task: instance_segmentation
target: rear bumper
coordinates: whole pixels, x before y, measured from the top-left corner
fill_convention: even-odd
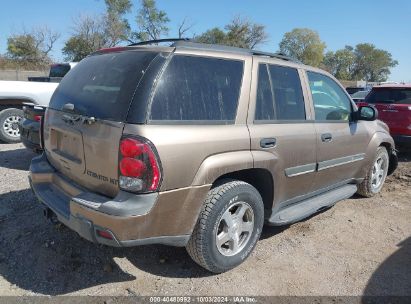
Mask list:
[[[406,145],[411,145],[411,135],[392,135],[393,139],[394,139],[395,143],[401,145],[401,144]]]
[[[27,148],[31,150],[37,151],[41,151],[39,132],[40,134],[40,123],[36,121],[34,121],[27,119],[23,119],[22,123],[19,125],[20,133],[20,137],[22,142],[25,146]]]
[[[32,159],[29,178],[31,187],[39,200],[45,207],[51,209],[56,215],[58,220],[87,240],[94,242],[111,246],[122,247],[150,244],[162,244],[176,246],[186,246],[200,211],[201,205],[211,185],[206,185],[156,193],[137,195],[122,191],[114,198],[106,197],[86,190],[64,177],[52,167],[44,154]],[[101,236],[100,231],[103,231],[106,237]]]

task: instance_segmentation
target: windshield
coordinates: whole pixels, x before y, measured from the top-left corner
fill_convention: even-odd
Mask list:
[[[364,90],[364,88],[360,87],[348,87],[347,86],[346,91],[351,95],[357,92]]]
[[[358,92],[357,92],[351,95],[352,98],[363,99],[368,95],[369,91],[360,91]]]
[[[62,110],[64,105],[69,103],[74,105],[74,112],[84,115],[104,119],[118,121],[125,121],[131,101],[138,84],[142,78],[150,63],[157,54],[156,52],[138,51],[125,51],[123,52],[113,52],[90,56],[81,61],[73,70],[64,77],[55,92],[50,103],[50,108],[58,110]]]
[[[371,103],[384,103],[407,104],[411,104],[411,88],[384,88],[382,89],[373,89],[367,97],[366,102]]]

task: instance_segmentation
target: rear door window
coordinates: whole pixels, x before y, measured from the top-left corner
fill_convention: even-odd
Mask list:
[[[377,103],[394,104],[411,104],[411,88],[392,88],[388,89],[373,89],[365,101],[373,104]]]
[[[224,123],[234,122],[236,115],[243,73],[243,61],[214,58],[199,57],[183,55],[174,55],[160,79],[156,87],[149,114],[149,120],[154,121],[210,121]]]
[[[64,77],[55,92],[50,103],[50,108],[58,110],[61,110],[65,104],[70,103],[74,105],[74,112],[84,115],[104,119],[118,121],[124,121],[126,117],[134,93],[139,82],[147,70],[150,63],[158,53],[154,52],[132,51],[124,51],[122,52],[113,52],[90,56],[84,59],[69,73]]]
[[[295,68],[273,65],[259,64],[259,72],[257,94],[255,119],[256,121],[295,120],[306,120],[304,99],[300,79],[298,72]]]
[[[260,63],[258,73],[258,82],[256,103],[255,120],[259,121],[263,120],[274,120],[276,116],[274,109],[272,89],[269,77],[267,65]]]

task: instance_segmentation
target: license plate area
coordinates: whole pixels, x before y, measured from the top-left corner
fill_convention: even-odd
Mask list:
[[[85,168],[84,157],[83,142],[82,135],[79,131],[73,130],[62,130],[54,128],[50,128],[50,143],[49,150],[51,153],[51,159],[54,164],[62,171],[73,174],[78,173],[84,173]]]

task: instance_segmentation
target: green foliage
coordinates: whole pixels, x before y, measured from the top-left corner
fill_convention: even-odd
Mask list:
[[[133,38],[140,41],[151,40],[157,40],[164,36],[168,34],[169,30],[167,25],[170,20],[165,12],[157,9],[155,0],[141,0],[141,7],[137,15],[136,20],[138,28],[137,32],[133,33]]]
[[[253,23],[247,19],[236,17],[230,23],[225,26],[223,30],[219,28],[213,28],[194,38],[197,41],[203,43],[217,44],[245,48],[253,49],[257,46],[267,41],[268,36],[265,29],[265,26],[259,24]]]
[[[66,41],[62,51],[65,56],[65,60],[70,61],[79,61],[89,55],[89,54],[109,45],[106,35],[106,31],[105,22],[104,18],[98,17],[84,16],[80,16],[75,21],[74,34]]]
[[[58,33],[52,31],[46,27],[42,28],[36,28],[29,32],[23,31],[23,33],[13,35],[7,39],[7,55],[10,59],[19,61],[24,62],[35,62],[41,65],[51,62],[49,55],[54,45],[60,36]]]
[[[105,47],[112,47],[123,41],[127,41],[130,34],[130,26],[124,15],[130,11],[132,5],[130,0],[105,0],[106,8],[106,12],[104,15],[95,17],[89,16],[80,16],[75,21],[74,32],[72,36],[66,41],[62,51],[65,56],[65,60],[70,61],[79,61],[87,56],[91,53]]]
[[[105,0],[106,7],[107,9],[107,13],[115,13],[119,15],[123,15],[130,12],[130,11],[132,7],[132,3],[129,1],[131,0]]]
[[[334,53],[329,51],[326,55],[323,63],[325,68],[337,78],[343,80],[364,80],[374,82],[386,81],[390,73],[390,69],[398,64],[398,61],[392,59],[392,55],[388,52],[384,50],[378,49],[372,44],[367,43],[357,44],[355,48],[348,46],[341,50],[338,50]]]
[[[363,79],[367,81],[386,81],[390,72],[390,68],[394,67],[398,65],[398,61],[392,59],[392,55],[388,52],[384,50],[375,48],[375,45],[368,43],[361,43],[356,46],[354,50],[354,55],[356,60],[356,64],[354,72],[353,77],[357,79]]]
[[[38,51],[36,47],[36,42],[34,37],[30,34],[25,34],[21,35],[15,35],[7,39],[7,50],[10,57],[14,59],[25,60],[35,60],[39,56]]]
[[[317,32],[310,29],[304,28],[296,28],[289,32],[285,33],[282,40],[279,45],[281,53],[297,59],[308,65],[319,67],[324,57],[324,51],[326,47],[326,43],[322,42]]]
[[[196,37],[195,38],[196,41],[201,43],[216,44],[224,45],[225,44],[227,39],[226,34],[224,31],[217,27],[211,29]]]
[[[132,4],[131,4],[130,0],[105,0],[106,6],[106,13],[104,17],[105,27],[104,25],[104,30],[107,42],[107,46],[110,47],[114,46],[123,41],[129,40],[131,29],[128,20],[123,16],[127,13],[131,11]]]
[[[335,53],[331,51],[327,52],[324,57],[323,64],[325,69],[327,70],[337,78],[341,80],[353,80],[353,74],[355,66],[355,56],[352,47],[346,46],[344,49],[338,50]]]
[[[92,44],[89,39],[88,39],[83,36],[79,35],[80,36],[74,36],[70,38],[69,39],[65,44],[65,45],[62,50],[64,55],[65,55],[65,60],[77,62],[88,56],[91,53],[99,49],[99,47]]]

